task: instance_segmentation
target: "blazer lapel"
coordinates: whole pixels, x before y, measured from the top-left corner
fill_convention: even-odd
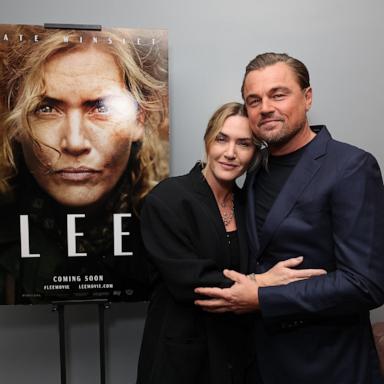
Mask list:
[[[267,217],[262,230],[260,241],[260,247],[258,251],[258,256],[260,257],[280,224],[293,208],[303,191],[319,169],[321,165],[320,158],[325,154],[328,141],[331,137],[325,127],[317,128],[321,129],[317,135],[309,145],[303,154],[300,160],[292,172],[275,201]]]

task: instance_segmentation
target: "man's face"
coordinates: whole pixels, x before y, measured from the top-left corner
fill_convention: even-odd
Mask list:
[[[57,54],[47,61],[43,68],[46,91],[43,100],[34,112],[30,114],[29,120],[35,137],[43,145],[35,146],[28,135],[21,135],[18,139],[21,143],[26,164],[40,186],[60,204],[73,207],[86,207],[95,205],[105,199],[116,184],[127,166],[131,143],[141,138],[143,129],[138,120],[138,107],[124,83],[122,74],[112,56],[95,48],[89,48],[85,50]]]
[[[286,147],[296,149],[302,146],[303,136],[304,129],[309,129],[306,116],[306,113],[310,108],[312,100],[312,93],[311,88],[301,89],[295,74],[291,68],[285,63],[278,63],[258,70],[251,71],[246,77],[244,85],[244,96],[251,127],[256,136],[268,143],[272,151]]]

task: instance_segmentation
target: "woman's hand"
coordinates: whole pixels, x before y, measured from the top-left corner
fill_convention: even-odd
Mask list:
[[[247,276],[250,278],[255,279],[260,287],[280,285],[285,285],[292,282],[307,279],[312,277],[317,276],[323,275],[327,273],[324,269],[293,269],[303,262],[303,256],[299,256],[301,257],[292,258],[279,262],[274,266],[266,272],[261,274],[252,274]]]

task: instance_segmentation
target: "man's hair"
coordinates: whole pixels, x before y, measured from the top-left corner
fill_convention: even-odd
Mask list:
[[[19,170],[21,153],[21,149],[16,137],[27,133],[37,150],[46,144],[38,141],[31,128],[30,115],[40,104],[45,92],[44,76],[44,64],[56,54],[88,49],[91,47],[102,50],[112,55],[122,74],[127,88],[137,103],[139,111],[143,115],[144,134],[135,159],[131,158],[127,170],[130,174],[130,184],[132,189],[133,205],[138,205],[142,199],[156,183],[168,174],[168,167],[166,141],[168,129],[167,114],[168,110],[167,75],[167,62],[159,43],[157,45],[149,44],[135,45],[132,37],[123,30],[107,30],[97,33],[98,43],[94,43],[92,35],[76,31],[47,31],[40,27],[23,25],[14,30],[15,36],[24,36],[31,39],[34,35],[39,35],[39,42],[21,41],[17,39],[12,43],[0,45],[0,193],[12,193],[12,182]]]
[[[260,54],[253,59],[249,63],[246,68],[241,89],[241,94],[244,99],[244,86],[247,75],[252,71],[261,69],[281,62],[287,64],[293,71],[296,76],[299,86],[303,89],[310,87],[310,80],[309,73],[305,65],[300,61],[284,53],[279,53],[270,52],[266,53]]]

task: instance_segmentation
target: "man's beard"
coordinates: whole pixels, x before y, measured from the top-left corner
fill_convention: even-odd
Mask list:
[[[289,142],[297,135],[302,131],[306,124],[306,120],[305,119],[302,121],[291,130],[287,127],[285,122],[282,127],[278,132],[274,133],[274,132],[270,135],[266,132],[260,131],[255,135],[260,139],[266,143],[270,147],[281,147]]]

